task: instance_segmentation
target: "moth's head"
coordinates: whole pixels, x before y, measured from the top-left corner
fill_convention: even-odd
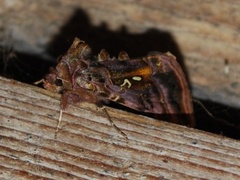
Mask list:
[[[76,37],[73,43],[66,54],[60,58],[56,67],[51,69],[49,74],[44,77],[43,84],[44,88],[50,91],[60,93],[64,91],[65,90],[72,90],[76,85],[76,84],[81,87],[83,87],[87,89],[92,89],[91,85],[89,84],[87,79],[82,78],[76,82],[76,80],[72,80],[77,78],[75,77],[81,76],[82,72],[83,71],[88,68],[89,59],[91,56],[91,48],[83,41],[77,38]]]
[[[60,93],[63,89],[63,84],[62,80],[58,77],[58,73],[57,73],[56,69],[50,69],[50,73],[46,75],[44,79],[43,80],[43,84],[44,88],[48,90],[53,92]]]

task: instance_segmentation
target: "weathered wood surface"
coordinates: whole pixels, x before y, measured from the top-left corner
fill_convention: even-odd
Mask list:
[[[193,1],[189,0],[173,1],[163,0],[159,1],[149,0],[120,0],[116,1],[108,0],[101,1],[97,0],[44,0],[40,1],[24,0],[17,1],[0,1],[0,14],[1,18],[0,25],[1,29],[0,33],[1,43],[14,48],[17,51],[21,51],[27,53],[33,53],[49,59],[50,55],[48,49],[55,37],[60,36],[62,41],[55,43],[53,49],[65,44],[65,49],[71,44],[69,37],[76,35],[85,40],[88,40],[91,46],[98,44],[98,47],[105,48],[112,47],[119,51],[127,45],[137,48],[141,45],[141,52],[145,52],[143,46],[147,50],[172,50],[170,45],[166,42],[172,43],[165,35],[167,34],[172,37],[175,44],[177,45],[188,73],[195,97],[204,98],[230,105],[231,106],[240,107],[240,35],[239,31],[240,25],[240,2],[232,0],[226,1],[222,0],[212,1]],[[115,39],[109,35],[115,33],[122,36]],[[147,37],[152,38],[151,42],[146,44]],[[124,35],[124,42],[115,40],[121,39]],[[154,30],[153,36],[147,31]],[[120,30],[123,25],[127,31]],[[104,42],[108,41],[108,46],[104,46]],[[65,52],[60,51],[58,55]],[[70,27],[65,27],[71,23]],[[145,39],[141,39],[145,34]],[[137,36],[139,39],[135,42]]]
[[[132,114],[107,107],[107,111],[117,126],[128,135],[128,141],[114,128],[110,124],[105,114],[94,106],[87,104],[72,106],[63,114],[61,126],[56,140],[54,134],[59,114],[60,96],[49,92],[43,89],[0,77],[0,179],[120,179],[190,179],[195,178],[218,179],[240,179],[240,141],[238,141],[185,127],[171,124]]]

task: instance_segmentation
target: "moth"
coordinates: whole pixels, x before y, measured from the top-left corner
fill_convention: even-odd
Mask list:
[[[46,75],[43,81],[44,88],[54,92],[61,93],[61,110],[66,110],[69,104],[81,102],[89,102],[97,105],[106,104],[110,102],[114,102],[135,110],[138,112],[157,115],[168,115],[168,121],[179,124],[186,125],[191,127],[195,127],[195,121],[193,115],[193,110],[191,97],[187,81],[183,72],[175,57],[170,53],[150,52],[147,56],[139,58],[134,58],[130,59],[128,55],[125,51],[121,51],[117,58],[111,57],[103,48],[97,56],[93,56],[89,45],[76,37],[73,43],[65,55],[62,56],[56,67],[50,69],[50,73]]]

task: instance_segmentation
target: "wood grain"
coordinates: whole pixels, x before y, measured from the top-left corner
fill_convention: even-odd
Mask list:
[[[0,79],[0,179],[120,179],[190,179],[195,178],[218,179],[240,179],[240,142],[235,140],[168,123],[106,107],[107,111],[116,125],[128,135],[128,141],[114,128],[110,124],[105,114],[94,106],[89,104],[83,104],[69,107],[68,111],[64,112],[60,129],[56,140],[54,134],[59,114],[60,104],[59,100],[60,96],[49,92],[40,88],[3,78]]]

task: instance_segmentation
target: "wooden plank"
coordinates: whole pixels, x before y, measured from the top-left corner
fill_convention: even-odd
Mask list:
[[[110,124],[105,114],[94,106],[87,103],[69,107],[68,111],[63,114],[61,126],[56,140],[54,134],[58,119],[59,113],[59,95],[53,94],[43,89],[11,80],[0,77],[0,179],[7,179],[124,179],[190,179],[195,178],[218,179],[240,179],[240,142],[235,140],[189,128],[164,122],[114,109],[106,107],[109,114],[114,122],[121,130],[127,134],[128,141],[114,128]]]

